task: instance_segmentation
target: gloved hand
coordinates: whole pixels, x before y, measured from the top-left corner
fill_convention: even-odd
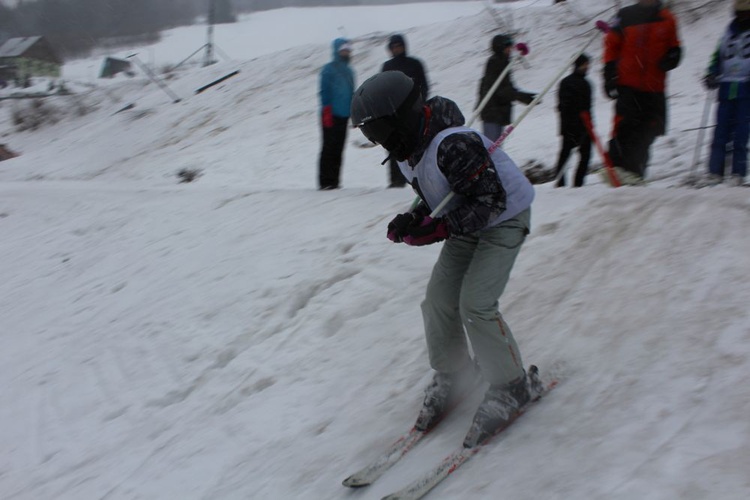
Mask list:
[[[604,83],[605,95],[611,99],[616,99],[618,95],[617,87],[618,83],[618,75],[617,64],[615,61],[611,61],[605,64],[603,75],[604,77]]]
[[[658,65],[660,70],[667,72],[672,70],[676,68],[679,64],[681,59],[682,51],[680,47],[671,47],[666,53],[662,59],[660,60]]]
[[[531,103],[536,97],[536,94],[525,92],[519,92],[518,97],[518,99],[522,102],[527,105]]]
[[[719,87],[719,83],[717,75],[713,74],[709,74],[704,77],[703,82],[704,86],[709,90],[713,90]]]
[[[407,235],[403,237],[403,242],[411,246],[422,246],[427,245],[445,240],[450,236],[450,228],[445,218],[440,217],[434,219],[426,215],[421,221],[410,224],[407,228]]]
[[[399,214],[388,224],[387,233],[387,238],[395,243],[403,242],[403,238],[408,234],[407,230],[410,225],[422,219],[411,212]]]
[[[612,82],[608,81],[604,83],[605,93],[605,94],[608,98],[612,99],[616,99],[619,95],[616,82]]]
[[[329,128],[333,127],[334,123],[333,115],[332,110],[332,106],[328,105],[323,107],[322,112],[322,124],[324,128]]]

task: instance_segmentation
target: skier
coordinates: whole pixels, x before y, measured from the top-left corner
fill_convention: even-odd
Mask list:
[[[382,65],[382,71],[400,71],[413,79],[419,88],[423,99],[427,99],[429,90],[429,86],[424,66],[420,60],[407,55],[406,44],[404,36],[400,34],[395,34],[390,37],[388,45],[388,49],[393,57]],[[391,159],[389,163],[390,188],[405,187],[406,181],[397,164],[396,160]]]
[[[535,94],[517,90],[513,83],[511,73],[509,71],[481,112],[484,135],[494,142],[501,136],[505,128],[512,120],[512,105],[514,101],[519,101],[527,105],[533,101]],[[510,36],[502,34],[494,36],[491,43],[492,56],[488,59],[483,76],[480,82],[478,103],[482,101],[500,75],[511,62],[510,56],[514,42]]]
[[[666,99],[665,95],[666,73],[677,67],[681,58],[681,47],[677,35],[676,19],[660,0],[639,0],[636,4],[620,9],[605,39],[604,57],[604,82],[605,94],[612,99],[616,99],[614,124],[609,147],[609,152],[621,183],[636,184],[642,183],[646,172],[651,146],[655,139],[666,133]]]
[[[419,194],[421,201],[413,210],[398,215],[388,224],[387,237],[393,242],[416,246],[445,242],[428,284],[422,310],[430,363],[436,373],[425,392],[424,403],[414,427],[425,432],[436,425],[448,409],[477,377],[466,339],[468,335],[482,375],[490,384],[464,441],[464,447],[471,448],[483,442],[515,417],[530,395],[520,353],[511,331],[497,308],[498,299],[505,287],[515,260],[530,228],[530,206],[534,197],[533,187],[511,159],[500,148],[490,152],[492,141],[474,130],[463,126],[465,120],[457,105],[447,98],[436,96],[424,102],[416,84],[402,73],[386,71],[371,77],[356,90],[352,103],[352,121],[370,141],[381,145],[397,160],[404,176]],[[456,195],[434,219],[429,215],[451,191]]]
[[[322,137],[322,145],[319,161],[319,190],[338,189],[340,182],[340,174],[347,131],[352,94],[355,87],[355,78],[354,73],[349,64],[351,52],[351,44],[345,38],[338,38],[332,42],[333,54],[332,61],[324,65],[320,73],[320,90]]]
[[[726,148],[727,143],[732,142],[732,176],[728,183],[732,185],[742,185],[747,172],[748,139],[750,130],[750,0],[735,0],[735,17],[726,30],[719,47],[713,56],[704,84],[710,89],[718,89],[718,99],[719,103],[709,163],[707,184],[717,184],[723,182],[724,176]]]
[[[591,153],[591,138],[581,117],[582,111],[590,114],[592,105],[592,97],[591,86],[586,77],[589,67],[590,58],[586,54],[582,54],[574,61],[574,69],[572,73],[560,81],[558,96],[558,110],[560,114],[560,134],[562,138],[562,144],[556,169],[556,175],[560,176],[557,184],[558,188],[565,185],[565,176],[560,174],[573,149],[579,148],[580,160],[575,174],[574,187],[582,187],[588,170]]]

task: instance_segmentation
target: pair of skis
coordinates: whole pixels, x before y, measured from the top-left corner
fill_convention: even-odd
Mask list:
[[[397,492],[386,496],[381,500],[417,500],[422,498],[462,465],[486,446],[489,442],[485,442],[469,449],[462,446],[447,456],[437,465],[413,482]],[[427,433],[412,428],[409,432],[403,435],[392,444],[388,449],[369,464],[343,481],[343,485],[354,488],[369,486],[393,466],[425,437]],[[531,366],[528,373],[533,397],[531,401],[525,405],[507,425],[497,431],[495,435],[499,434],[505,430],[548,392],[558,384],[555,379],[544,386],[539,379],[537,366]]]

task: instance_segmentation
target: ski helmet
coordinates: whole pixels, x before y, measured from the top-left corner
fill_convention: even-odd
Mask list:
[[[384,147],[397,160],[404,161],[417,146],[422,125],[423,109],[424,104],[419,88],[413,80],[400,71],[385,71],[370,77],[355,91],[351,106],[351,119],[354,126],[360,129],[367,139]]]

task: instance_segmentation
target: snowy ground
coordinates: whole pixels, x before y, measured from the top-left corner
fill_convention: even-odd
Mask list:
[[[166,82],[182,100],[177,103],[143,77],[94,83],[80,70],[70,83],[85,92],[52,101],[64,119],[36,132],[14,133],[9,118],[18,101],[0,101],[1,141],[23,156],[0,163],[0,319],[0,499],[376,499],[399,488],[462,441],[479,393],[395,469],[367,490],[349,491],[339,483],[413,423],[429,376],[418,305],[439,247],[407,248],[385,239],[385,224],[414,199],[410,190],[388,190],[382,150],[358,147],[364,139],[353,130],[346,153],[342,191],[317,192],[317,73],[342,25],[355,40],[353,64],[360,82],[381,68],[391,27],[405,30],[413,53],[425,61],[435,93],[455,99],[469,116],[496,24],[478,2],[341,9],[282,9],[247,31],[281,32],[278,22],[296,26],[277,51],[219,38],[221,47],[235,58],[207,68],[187,67]],[[750,497],[750,390],[750,313],[749,192],[721,186],[697,191],[674,187],[691,169],[700,120],[706,95],[698,84],[703,68],[728,17],[728,9],[681,28],[687,59],[670,77],[671,132],[655,144],[649,187],[609,189],[593,174],[579,191],[538,185],[531,232],[500,305],[526,358],[562,381],[546,400],[430,496],[449,499],[744,499]],[[516,70],[517,86],[538,92],[588,37],[591,26],[560,6],[529,0],[498,8],[530,44],[529,68]],[[554,162],[558,147],[555,95],[551,92],[510,137],[506,150],[518,161]],[[612,104],[601,97],[598,62],[592,69],[599,133],[607,135]],[[150,49],[157,65],[178,62],[184,55],[161,44]],[[578,12],[595,18],[604,9],[599,0],[575,1]],[[236,69],[241,73],[200,95],[194,90]],[[201,170],[194,183],[177,183],[179,169]],[[72,63],[69,71],[99,65],[100,59]],[[598,39],[588,51],[597,58],[602,48]],[[241,32],[243,25],[216,28]],[[92,112],[77,117],[79,105]]]

